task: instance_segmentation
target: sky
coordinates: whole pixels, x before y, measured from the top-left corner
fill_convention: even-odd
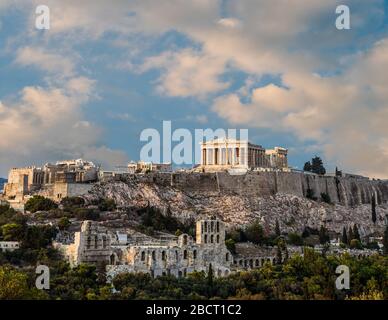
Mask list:
[[[84,158],[100,164],[107,169],[138,159],[145,142],[140,141],[140,133],[147,128],[162,129],[162,121],[171,121],[173,129],[249,129],[249,140],[266,148],[281,146],[289,148],[289,165],[299,169],[315,155],[322,157],[329,172],[336,167],[345,171],[380,178],[388,178],[388,1],[378,0],[139,0],[66,0],[0,0],[0,176],[6,177],[10,167],[42,164],[64,159]],[[345,4],[350,8],[351,30],[339,30],[335,27],[337,6]],[[36,7],[43,4],[50,8],[50,30],[36,30]]]

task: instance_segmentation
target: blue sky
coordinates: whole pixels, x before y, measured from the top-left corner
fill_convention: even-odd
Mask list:
[[[0,176],[6,176],[9,167],[43,163],[68,158],[87,158],[108,168],[138,159],[142,143],[139,138],[141,130],[148,128],[161,129],[163,120],[171,120],[174,128],[200,129],[211,128],[248,128],[250,140],[265,147],[283,146],[289,149],[289,164],[299,168],[315,154],[322,156],[330,171],[337,165],[344,170],[384,178],[388,177],[388,130],[384,120],[388,118],[387,72],[388,62],[387,13],[388,1],[377,0],[321,1],[297,0],[261,0],[223,1],[211,0],[115,1],[113,5],[105,1],[45,0],[50,10],[51,30],[41,31],[35,29],[35,8],[42,1],[0,0],[0,126],[2,138],[0,142]],[[337,30],[335,8],[340,4],[348,5],[351,12],[351,30]]]

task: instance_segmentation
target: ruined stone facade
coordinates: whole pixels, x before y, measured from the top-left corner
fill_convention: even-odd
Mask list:
[[[196,240],[187,234],[183,234],[178,237],[162,240],[163,239],[144,240],[128,237],[121,234],[109,232],[99,227],[97,222],[84,221],[80,232],[75,233],[75,240],[73,244],[59,246],[69,261],[73,266],[83,263],[90,263],[98,265],[106,265],[107,274],[111,277],[122,272],[139,272],[148,273],[153,276],[168,275],[173,275],[177,277],[185,276],[189,273],[196,271],[208,272],[211,264],[215,276],[225,276],[230,273],[233,262],[232,254],[227,249],[225,245],[225,227],[223,221],[211,219],[198,221],[196,227]]]
[[[42,168],[38,167],[14,168],[10,170],[7,183],[4,188],[4,195],[6,199],[14,199],[22,201],[26,195],[42,192],[45,195],[56,200],[60,199],[71,194],[69,186],[73,184],[93,182],[97,180],[97,167],[91,162],[78,159],[79,160],[60,161],[55,164],[45,164]]]
[[[199,168],[204,171],[220,171],[233,168],[236,169],[251,169],[260,168],[283,169],[288,169],[288,164],[287,155],[288,151],[287,149],[276,147],[272,150],[265,150],[262,146],[253,144],[247,141],[243,140],[227,139],[223,138],[201,143],[201,163]]]
[[[172,164],[170,163],[156,163],[140,161],[138,162],[130,162],[128,165],[128,172],[132,174],[138,173],[153,172],[172,172]]]

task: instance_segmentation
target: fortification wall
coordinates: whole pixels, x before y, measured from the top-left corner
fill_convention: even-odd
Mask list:
[[[189,192],[221,192],[227,194],[231,194],[255,196],[270,196],[279,193],[290,194],[302,197],[305,197],[308,189],[311,189],[316,197],[320,199],[323,192],[330,196],[332,202],[350,206],[369,203],[374,195],[378,204],[388,201],[388,182],[384,181],[352,178],[344,177],[322,176],[301,173],[287,172],[249,172],[243,175],[231,175],[227,172],[205,173],[189,173],[179,172],[177,173],[151,173],[143,175],[135,175],[130,178],[141,182],[150,183],[154,183],[161,186],[171,186]]]

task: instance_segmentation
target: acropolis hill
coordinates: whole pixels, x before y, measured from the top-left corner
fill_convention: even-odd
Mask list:
[[[288,168],[287,149],[277,147],[272,150],[265,150],[261,146],[236,141],[225,143],[203,143],[201,165],[192,170],[172,172],[171,165],[165,164],[129,163],[127,171],[103,171],[91,162],[80,160],[62,161],[39,168],[33,167],[12,169],[3,196],[15,209],[22,205],[31,195],[39,194],[59,202],[65,197],[80,196],[90,201],[96,198],[112,198],[120,208],[154,206],[182,220],[215,215],[225,222],[227,228],[246,225],[259,218],[267,231],[273,230],[277,219],[280,223],[283,230],[289,232],[302,232],[305,227],[318,228],[324,224],[331,230],[340,233],[342,228],[357,224],[362,235],[381,234],[388,221],[388,181],[372,180],[361,176],[348,174],[334,175],[319,175]],[[377,206],[377,222],[373,223],[371,217],[371,204],[373,200]],[[322,195],[326,195],[330,203],[324,203]]]

